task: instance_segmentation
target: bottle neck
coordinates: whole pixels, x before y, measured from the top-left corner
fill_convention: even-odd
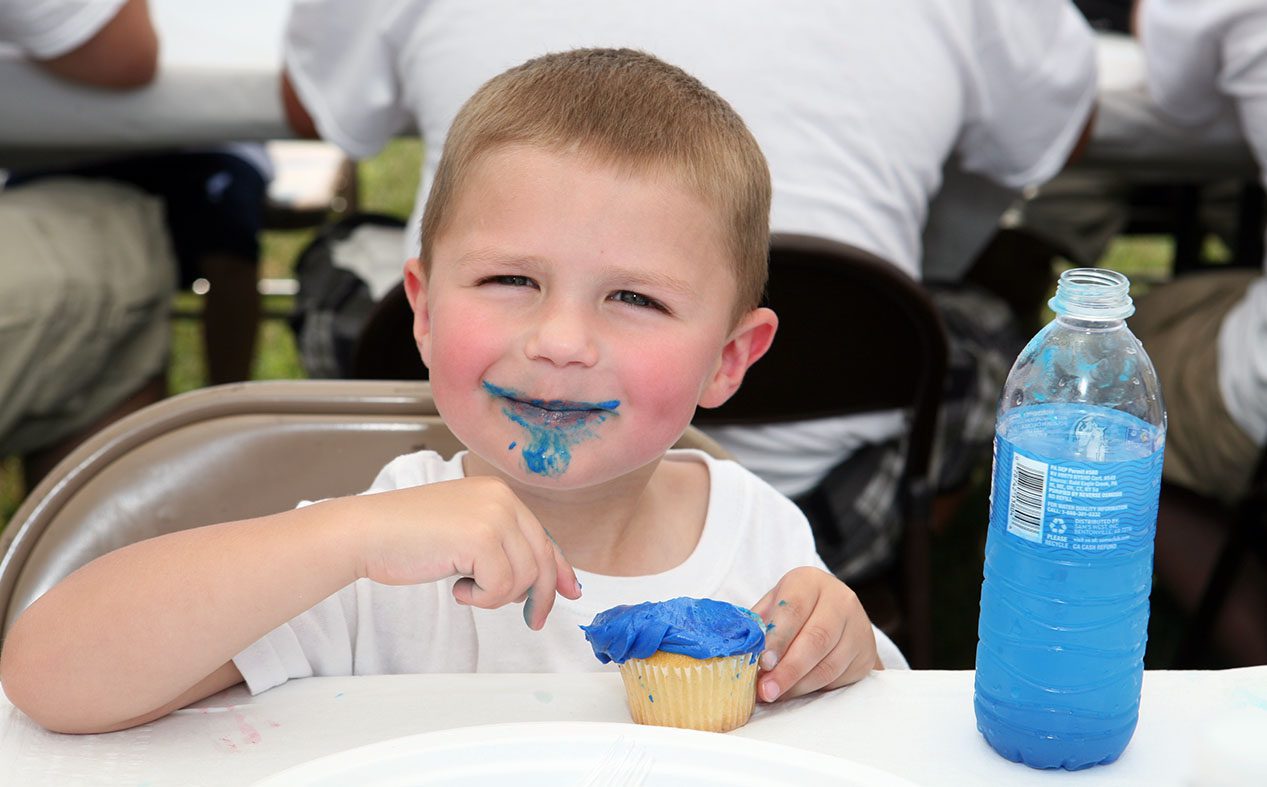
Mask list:
[[[1107,332],[1122,329],[1126,324],[1124,319],[1109,319],[1087,318],[1065,314],[1058,314],[1054,321],[1065,328],[1081,331],[1092,332]]]
[[[1129,293],[1129,280],[1122,274],[1112,270],[1080,268],[1066,271],[1061,274],[1054,297],[1048,303],[1062,323],[1082,328],[1097,329],[1110,329],[1122,324],[1124,319],[1134,313],[1133,302]]]

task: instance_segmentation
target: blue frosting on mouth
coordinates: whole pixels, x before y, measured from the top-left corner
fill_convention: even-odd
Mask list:
[[[532,473],[545,476],[556,476],[562,474],[570,464],[572,446],[584,439],[596,436],[590,426],[617,413],[620,402],[616,400],[593,402],[555,399],[551,400],[527,397],[518,392],[483,381],[481,386],[491,395],[504,401],[503,414],[527,432],[529,440],[521,449],[526,468]]]
[[[747,653],[753,661],[766,645],[762,622],[756,614],[742,607],[715,600],[680,597],[667,601],[617,606],[599,613],[588,626],[581,626],[597,658],[603,663],[613,662],[620,664],[631,658],[644,659],[661,650],[701,659]]]

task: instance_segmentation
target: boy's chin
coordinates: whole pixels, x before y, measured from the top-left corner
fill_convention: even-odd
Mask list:
[[[565,463],[551,461],[552,457],[541,457],[514,451],[507,451],[506,455],[491,459],[485,455],[480,457],[483,463],[495,469],[497,473],[513,484],[542,490],[561,491],[579,490],[602,485],[626,476],[636,469],[622,465],[617,468],[595,456],[575,456]]]

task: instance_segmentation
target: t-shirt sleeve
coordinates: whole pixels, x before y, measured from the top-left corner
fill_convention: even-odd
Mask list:
[[[339,0],[296,0],[292,3],[284,44],[286,70],[297,93],[322,138],[336,144],[355,159],[374,155],[387,141],[408,127],[411,118],[401,102],[402,88],[396,63],[399,41],[408,20],[395,19],[388,2],[343,2]]]
[[[315,676],[344,676],[353,674],[357,607],[357,586],[355,582],[270,632],[235,656],[233,660],[250,691],[254,695],[292,679]]]
[[[1160,108],[1179,123],[1193,125],[1208,121],[1225,108],[1227,96],[1236,97],[1246,89],[1261,94],[1261,74],[1267,70],[1262,64],[1267,54],[1267,8],[1258,0],[1150,0],[1141,4],[1139,15],[1140,41],[1144,51],[1149,92]]]
[[[1077,9],[1065,0],[976,3],[975,73],[969,79],[963,131],[957,149],[964,170],[986,176],[1004,186],[1018,189],[1046,181],[1060,171],[1088,122],[1097,90],[1095,36]]]
[[[43,0],[29,3],[16,2],[0,3],[0,41],[14,44],[30,56],[41,59],[50,59],[70,52],[87,42],[115,17],[126,0]]]

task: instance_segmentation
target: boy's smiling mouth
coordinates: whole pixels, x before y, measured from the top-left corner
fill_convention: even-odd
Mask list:
[[[619,400],[611,400],[593,402],[557,399],[548,400],[528,397],[516,391],[498,386],[483,380],[482,387],[491,395],[507,403],[507,415],[512,413],[542,426],[567,426],[574,425],[579,421],[587,421],[592,416],[599,416],[600,420],[609,414],[618,414]]]
[[[620,402],[616,400],[593,402],[555,399],[551,400],[537,399],[525,396],[516,391],[482,381],[484,390],[503,403],[502,412],[513,422],[528,432],[529,442],[520,449],[528,472],[546,476],[557,476],[566,471],[571,459],[570,448],[580,441],[598,436],[589,427],[591,423],[605,421],[609,415],[616,415]],[[518,442],[511,442],[507,449],[514,450]]]

